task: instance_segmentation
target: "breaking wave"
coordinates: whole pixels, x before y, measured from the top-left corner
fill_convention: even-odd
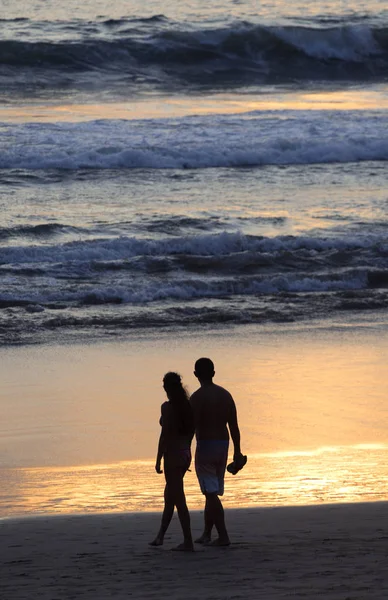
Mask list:
[[[364,161],[388,161],[388,137],[384,134],[388,127],[388,113],[376,110],[368,111],[276,111],[276,119],[272,111],[262,111],[233,115],[214,115],[168,119],[130,120],[103,120],[78,123],[50,123],[0,124],[0,168],[5,169],[162,169],[193,169],[215,167],[233,167],[329,163],[346,163]]]
[[[13,90],[30,85],[34,87],[44,84],[46,88],[62,86],[84,86],[87,80],[81,75],[92,75],[94,86],[124,85],[127,94],[139,90],[144,85],[167,90],[186,86],[219,88],[243,85],[278,84],[299,81],[356,81],[386,79],[388,63],[388,27],[370,25],[361,23],[308,26],[294,25],[264,25],[250,22],[238,22],[216,28],[207,27],[199,28],[170,21],[161,16],[153,19],[132,21],[124,19],[116,22],[94,23],[63,24],[63,33],[55,40],[45,40],[45,26],[41,25],[42,39],[29,40],[24,37],[0,40],[0,79],[5,86],[7,80]]]

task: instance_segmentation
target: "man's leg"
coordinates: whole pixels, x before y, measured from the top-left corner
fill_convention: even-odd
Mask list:
[[[230,541],[228,533],[226,529],[225,522],[225,518],[223,506],[216,492],[211,494],[206,494],[206,501],[208,508],[209,514],[208,518],[210,523],[212,520],[217,530],[218,534],[218,538],[211,543],[211,545],[218,546],[226,546],[230,545]]]
[[[211,541],[211,537],[212,531],[214,525],[214,521],[211,509],[209,506],[208,497],[209,496],[205,495],[205,499],[204,520],[204,530],[201,536],[195,540],[196,543],[203,544],[207,544]]]

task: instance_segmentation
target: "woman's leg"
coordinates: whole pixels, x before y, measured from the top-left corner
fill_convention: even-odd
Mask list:
[[[179,545],[173,550],[194,551],[191,529],[190,515],[187,506],[184,490],[183,479],[185,472],[182,468],[172,468],[165,471],[166,483],[164,495],[164,509],[162,517],[160,529],[156,537],[149,545],[158,546],[163,544],[164,537],[172,518],[175,506],[176,506],[184,538],[184,543]]]
[[[188,509],[184,489],[183,479],[185,472],[184,470],[179,468],[175,470],[169,483],[173,491],[174,503],[176,507],[184,538],[183,544],[178,545],[174,550],[190,551],[194,551],[191,529],[190,515]]]
[[[174,510],[174,500],[172,492],[170,486],[166,483],[164,494],[164,508],[162,516],[160,529],[156,537],[149,545],[158,546],[163,544],[165,534],[168,528],[173,516]]]

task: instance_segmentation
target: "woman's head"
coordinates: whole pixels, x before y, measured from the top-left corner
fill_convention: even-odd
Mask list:
[[[179,430],[181,434],[188,435],[191,439],[194,434],[194,420],[191,406],[189,402],[189,395],[182,383],[180,375],[175,372],[167,372],[163,379],[163,386],[178,421],[179,425]]]
[[[163,386],[169,399],[172,400],[178,394],[182,394],[182,390],[187,398],[187,395],[184,389],[182,384],[180,375],[175,372],[169,372],[164,375],[163,381]]]

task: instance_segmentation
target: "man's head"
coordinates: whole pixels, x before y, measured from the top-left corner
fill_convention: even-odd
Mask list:
[[[194,375],[201,381],[212,381],[215,373],[214,364],[211,359],[207,358],[201,358],[196,361]]]

